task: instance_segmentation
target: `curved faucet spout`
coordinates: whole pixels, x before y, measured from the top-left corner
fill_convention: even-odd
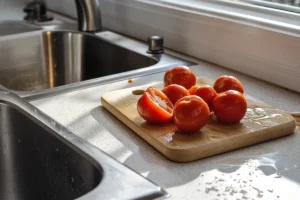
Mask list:
[[[98,0],[75,0],[76,5],[77,9],[78,21],[78,27],[79,31],[88,32],[93,32],[100,31],[102,26],[101,23],[101,13],[100,9],[99,2]]]

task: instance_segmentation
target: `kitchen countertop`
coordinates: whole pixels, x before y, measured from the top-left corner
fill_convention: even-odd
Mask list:
[[[300,131],[298,127],[294,135],[238,150],[189,163],[176,163],[168,160],[103,108],[100,101],[102,94],[109,91],[145,84],[162,80],[163,73],[133,79],[135,80],[131,85],[125,80],[104,85],[100,85],[71,92],[48,98],[32,101],[31,103],[68,128],[76,134],[106,152],[113,157],[164,188],[171,194],[171,199],[299,199],[300,183]],[[197,76],[204,76],[216,79],[219,75],[226,74],[233,75],[239,78],[244,84],[246,93],[278,108],[290,111],[300,111],[300,94],[289,91],[284,89],[214,65],[199,61],[199,65],[192,67]],[[22,10],[24,3],[19,0],[0,1],[0,20],[19,20],[23,18]]]
[[[298,127],[293,135],[227,153],[188,163],[176,163],[168,160],[101,106],[100,98],[105,92],[161,81],[164,74],[161,73],[133,79],[133,83],[129,84],[127,80],[87,88],[30,102],[34,105],[81,137],[93,144],[113,157],[164,188],[171,194],[170,199],[299,199],[300,183],[300,131]],[[197,76],[203,76],[215,79],[220,75],[226,74],[236,76],[243,82],[246,93],[269,104],[281,109],[289,111],[300,111],[300,94],[292,92],[224,68],[203,62],[198,60],[199,65],[191,67]]]

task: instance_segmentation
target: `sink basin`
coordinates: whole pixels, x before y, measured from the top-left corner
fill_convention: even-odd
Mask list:
[[[113,44],[107,41],[93,35],[78,32],[56,31],[43,31],[41,32],[35,32],[14,36],[0,38],[0,84],[9,89],[19,91],[35,91],[47,89],[96,78],[119,73],[142,68],[156,64],[158,61],[154,58],[145,56]]]
[[[120,199],[151,199],[162,196],[166,194],[162,189],[113,159],[95,147],[76,136],[58,123],[19,97],[5,90],[0,89],[0,189],[0,199],[12,200],[25,199],[41,199],[46,200],[65,199]]]

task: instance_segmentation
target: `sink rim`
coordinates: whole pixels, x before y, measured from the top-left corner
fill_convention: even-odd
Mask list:
[[[4,24],[18,24],[26,26],[30,28],[38,29],[36,30],[14,33],[6,35],[0,36],[0,38],[3,37],[8,36],[21,34],[34,32],[39,31],[54,31],[58,30],[65,31],[76,31],[80,32],[77,29],[77,24],[63,21],[54,19],[56,20],[45,22],[34,22],[23,20],[0,20],[0,26]]]
[[[117,179],[129,177],[137,182],[144,184],[145,196],[132,196],[129,198],[148,198],[150,199],[168,195],[168,193],[163,189],[134,171],[128,167],[127,167],[96,147],[73,133],[56,121],[26,101],[9,90],[7,90],[0,86],[0,104],[5,104],[17,109],[20,112],[28,117],[36,123],[45,129],[51,134],[59,139],[63,143],[79,153],[99,170],[103,172],[102,178],[99,184],[89,192],[78,198],[81,200],[96,199],[100,196],[114,194],[109,187],[111,185],[116,185],[116,181],[111,181]],[[127,187],[122,181],[119,185],[123,187]],[[122,194],[126,194],[126,188],[125,188]],[[132,193],[127,195],[133,195]]]

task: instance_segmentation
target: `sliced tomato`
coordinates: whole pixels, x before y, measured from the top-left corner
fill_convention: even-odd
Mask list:
[[[162,123],[166,122],[171,121],[173,114],[173,105],[166,95],[161,91],[153,87],[149,87],[138,101],[137,106],[138,113],[139,113],[142,118],[151,123]]]

